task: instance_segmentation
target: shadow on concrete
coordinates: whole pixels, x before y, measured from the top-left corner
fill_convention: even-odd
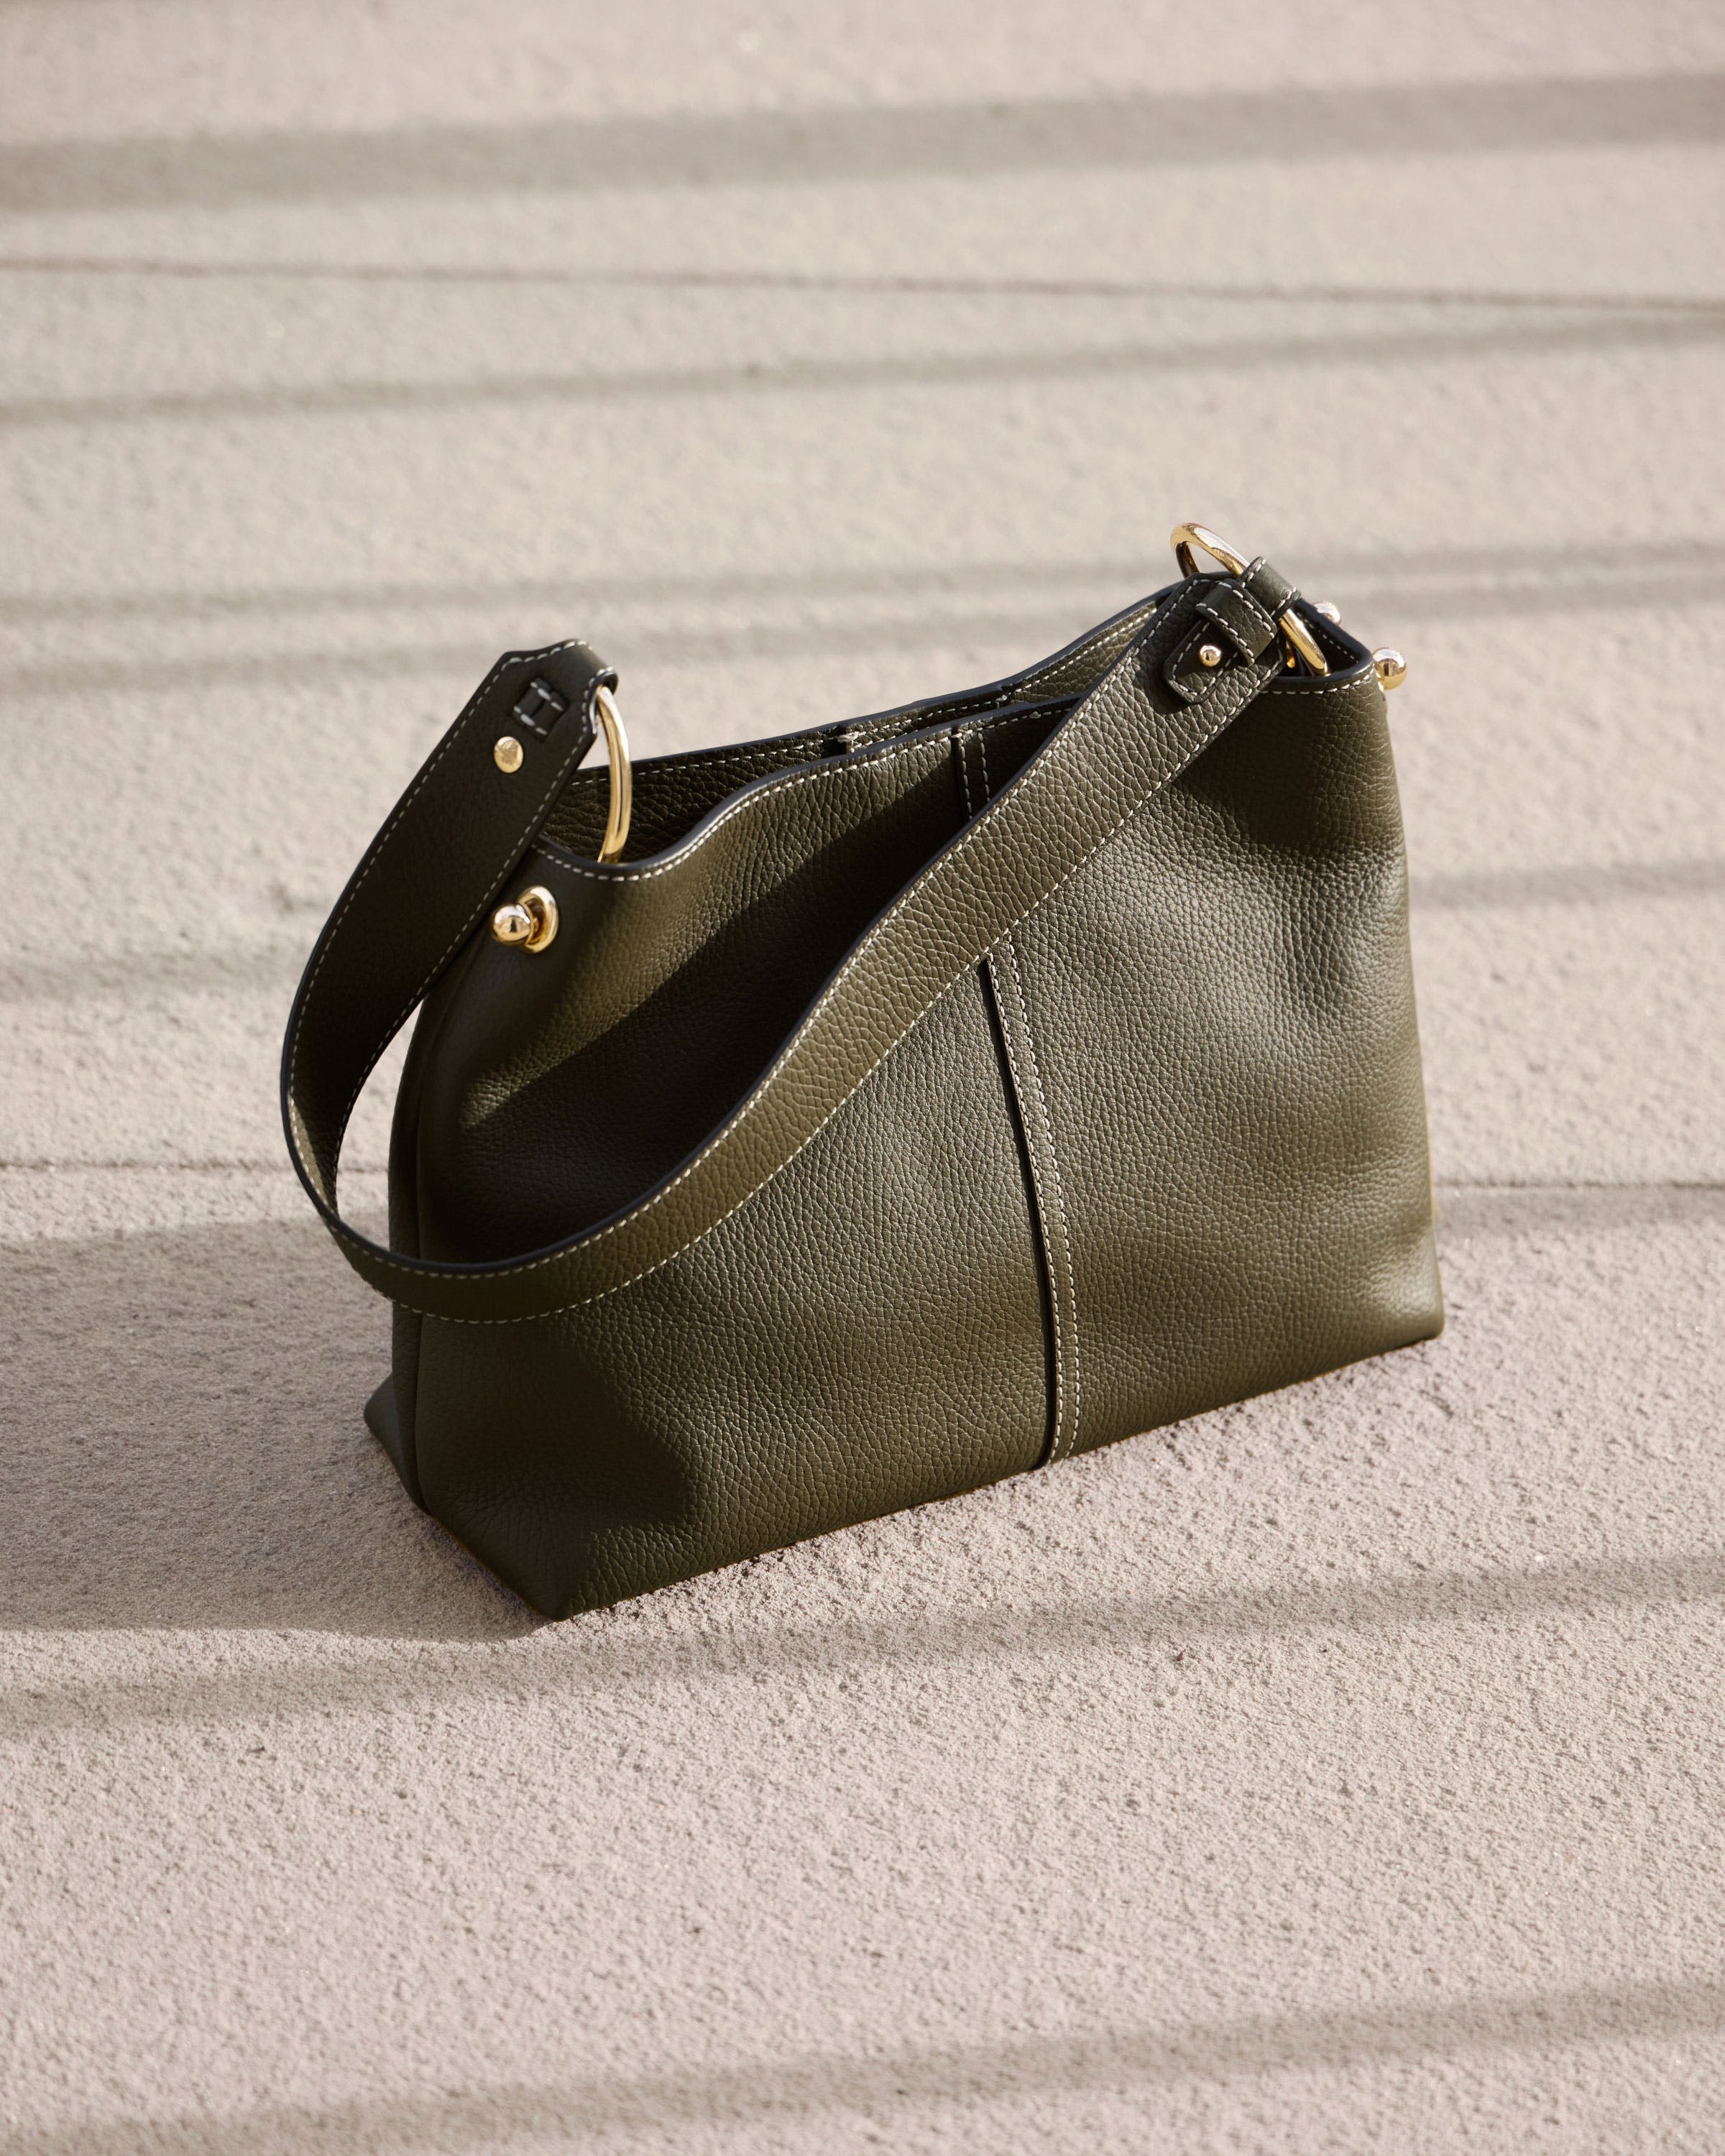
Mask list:
[[[348,1633],[454,1640],[510,1637],[539,1622],[411,1503],[361,1421],[362,1403],[388,1367],[388,1314],[311,1223],[235,1224],[11,1248],[0,1255],[11,1333],[6,1404],[8,1433],[0,1455],[0,1628],[85,1630],[115,1627],[303,1627]]]
[[[298,937],[264,939],[221,947],[138,948],[110,954],[80,955],[75,966],[67,965],[64,956],[33,960],[20,957],[0,957],[0,1008],[35,1003],[74,1003],[108,995],[134,997],[141,992],[206,993],[213,989],[251,990],[264,988],[292,989],[310,955],[315,931]]]
[[[1649,311],[1715,316],[1725,311],[1725,301],[1708,296],[1666,293],[1548,289],[1542,290],[1446,285],[1200,282],[1106,276],[949,274],[778,270],[762,267],[644,269],[525,263],[348,260],[257,256],[213,258],[33,253],[0,254],[0,276],[244,283],[572,289],[582,290],[646,290],[675,295],[703,291],[899,297],[1113,300],[1241,304],[1248,305],[1414,306],[1611,313]]]
[[[681,607],[904,597],[1025,590],[1035,595],[1068,587],[1086,599],[1100,589],[1111,608],[1173,574],[1168,557],[1151,548],[1133,559],[910,562],[900,568],[869,562],[795,571],[734,571],[696,575],[588,576],[193,590],[164,588],[94,593],[0,592],[0,620],[32,625],[49,620],[219,621],[238,617],[295,619],[329,613],[361,614],[370,626],[388,612],[506,611],[535,605]],[[1373,592],[1394,593],[1398,605],[1424,592],[1437,605],[1457,590],[1471,605],[1475,592],[1500,591],[1513,578],[1515,599],[1562,598],[1573,588],[1622,594],[1639,572],[1645,574],[1647,603],[1664,590],[1666,604],[1713,603],[1700,572],[1725,568],[1725,542],[1693,535],[1666,538],[1663,547],[1690,572],[1674,593],[1669,574],[1641,572],[1637,545],[1442,548],[1327,554],[1310,565],[1309,583],[1368,580]]]
[[[980,642],[1011,644],[1032,654],[1045,644],[1055,649],[1091,626],[1106,606],[1093,610],[1019,608],[1011,611],[935,613],[890,620],[875,618],[843,623],[738,624],[730,627],[632,630],[624,639],[627,665],[687,665],[878,655],[884,651],[950,651]],[[461,643],[426,641],[394,646],[371,644],[362,650],[305,650],[131,660],[68,660],[0,671],[0,690],[15,696],[160,691],[233,684],[297,683],[451,675],[464,684],[480,675],[498,654],[495,644],[476,639]],[[465,685],[449,708],[458,711],[468,691]]]
[[[1555,865],[1538,869],[1472,871],[1414,877],[1412,886],[1412,902],[1419,910],[1509,910],[1543,906],[1593,906],[1633,901],[1711,896],[1725,891],[1725,859],[1701,857],[1660,861]]]
[[[460,1711],[486,1701],[564,1705],[612,1694],[638,1701],[654,1688],[841,1676],[858,1670],[1069,1661],[1085,1654],[1175,1656],[1208,1642],[1286,1640],[1323,1634],[1392,1632],[1428,1625],[1536,1623],[1591,1619],[1618,1609],[1712,1604],[1725,1595],[1725,1550],[1589,1563],[1552,1563],[1515,1573],[1425,1573],[1196,1595],[1147,1596],[917,1613],[912,1618],[792,1625],[704,1621],[699,1587],[546,1629],[530,1655],[484,1646],[369,1665],[310,1661],[229,1671],[191,1670],[155,1679],[80,1681],[0,1694],[0,1743],[172,1722],[253,1727],[279,1718]]]
[[[70,2128],[23,2131],[7,2143],[10,2156],[137,2156],[168,2148],[194,2156],[347,2156],[347,2151],[487,2150],[526,2139],[569,2148],[594,2134],[722,2129],[848,2113],[875,2118],[924,2107],[999,2105],[1145,2092],[1194,2082],[1227,2085],[1295,2071],[1358,2074],[1378,2067],[1414,2068],[1579,2046],[1713,2039],[1725,2028],[1725,1984],[1702,1980],[1610,1985],[1441,2004],[1317,2012],[1034,2036],[999,2042],[901,2049],[870,2056],[791,2055],[709,2069],[381,2097],[321,2107],[272,2104],[240,2112],[82,2123]]]
[[[864,613],[850,620],[783,622],[734,620],[724,625],[631,627],[608,645],[626,665],[706,665],[957,651],[981,645],[1024,650],[1058,647],[1114,608],[1133,582],[1123,575],[1095,581],[1084,603],[1045,598],[992,609],[937,610],[888,618]],[[494,638],[367,644],[362,650],[327,648],[125,659],[67,657],[0,670],[0,690],[15,697],[203,691],[226,687],[451,675],[455,709],[467,679],[483,671],[519,625],[502,620]],[[1572,578],[1541,588],[1523,583],[1349,583],[1348,617],[1374,616],[1406,625],[1438,621],[1621,615],[1634,608],[1666,613],[1720,606],[1718,594],[1697,576],[1675,585],[1666,577]],[[471,608],[554,604],[588,620],[606,599],[586,588],[567,585],[501,594],[472,588],[448,602]],[[0,598],[0,619],[28,619],[27,602]],[[1542,875],[1569,876],[1571,871],[1534,871],[1527,887],[1538,891]],[[93,601],[85,619],[124,612]],[[868,597],[867,580],[859,578],[854,597]],[[799,587],[788,579],[783,596],[793,599]],[[177,610],[185,619],[199,618],[189,604]]]
[[[1725,1226],[1725,1183],[1671,1182],[1630,1184],[1499,1186],[1438,1186],[1439,1244],[1481,1236],[1523,1238],[1541,1233],[1568,1231],[1584,1233],[1640,1229]]]
[[[451,1643],[501,1642],[540,1629],[540,1622],[409,1502],[359,1419],[361,1404],[388,1363],[387,1313],[311,1222],[217,1226],[13,1247],[3,1256],[13,1337],[0,1477],[0,1629],[66,1631],[191,1628],[292,1629]],[[1425,1573],[1413,1578],[1326,1581],[1266,1589],[923,1615],[911,1628],[860,1621],[800,1629],[705,1632],[699,1595],[654,1599],[650,1624],[603,1616],[557,1628],[557,1650],[529,1671],[513,1656],[419,1659],[410,1674],[398,1666],[192,1676],[164,1685],[105,1684],[0,1702],[13,1732],[161,1713],[246,1717],[303,1707],[382,1708],[400,1699],[543,1686],[554,1692],[871,1663],[1064,1653],[1087,1646],[1129,1651],[1184,1640],[1508,1618],[1715,1595],[1725,1589],[1725,1557],[1692,1553],[1543,1568],[1506,1576]],[[1589,1190],[1468,1189],[1441,1194],[1445,1238],[1725,1223],[1725,1189],[1652,1187]]]
[[[752,396],[968,386],[1262,372],[1302,367],[1360,367],[1626,347],[1678,349],[1717,344],[1725,336],[1725,313],[1695,316],[1656,314],[1558,322],[1518,319],[1470,326],[1444,318],[1392,330],[1250,336],[1028,350],[1017,344],[987,351],[832,357],[684,367],[489,372],[439,380],[357,380],[17,398],[0,403],[0,427],[13,429],[347,414],[408,414],[492,406],[610,403],[693,397]]]
[[[1716,142],[1722,134],[1721,77],[1701,73],[1471,83],[1230,88],[1225,98],[1201,94],[901,106],[521,119],[364,131],[287,131],[14,144],[0,151],[0,209],[20,212],[497,193],[514,194],[838,182],[999,173],[1452,155],[1614,144]]]

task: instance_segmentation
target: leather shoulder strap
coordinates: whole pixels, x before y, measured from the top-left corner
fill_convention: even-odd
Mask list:
[[[586,646],[572,641],[537,652],[506,654],[487,676],[416,776],[359,864],[313,949],[289,1018],[281,1069],[281,1098],[290,1153],[312,1198],[352,1255],[354,1245],[333,1214],[340,1145],[354,1104],[379,1056],[498,897],[509,875],[596,736],[594,690],[616,680]],[[506,735],[521,746],[520,768],[506,774],[495,760],[495,743]]]
[[[924,867],[854,945],[756,1087],[691,1157],[630,1207],[562,1243],[510,1260],[463,1265],[403,1257],[357,1234],[336,1212],[336,1176],[341,1140],[359,1091],[384,1048],[490,908],[594,734],[593,690],[614,678],[578,643],[502,659],[424,767],[360,865],[314,949],[290,1017],[282,1061],[282,1105],[290,1152],[312,1201],[356,1270],[393,1301],[429,1315],[475,1323],[526,1320],[609,1294],[665,1262],[743,1204],[815,1135],[960,974],[1063,883],[1231,722],[1283,665],[1280,640],[1230,630],[1224,601],[1275,573],[1257,562],[1239,579],[1194,577],[1175,589],[1014,778]],[[493,762],[494,739],[507,732],[526,742],[523,769],[506,776]],[[1065,654],[999,686],[999,701],[1011,701],[1014,684],[1048,679]],[[1219,665],[1194,665],[1194,628],[1223,654]],[[925,708],[933,715],[975,699],[938,699]]]

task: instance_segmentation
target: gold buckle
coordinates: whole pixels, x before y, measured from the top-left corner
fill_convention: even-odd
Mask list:
[[[632,768],[625,735],[612,691],[602,684],[594,691],[594,706],[605,740],[608,762],[609,791],[607,824],[598,857],[601,862],[614,861],[620,856],[628,835],[632,812]],[[537,954],[549,947],[557,936],[560,919],[554,894],[543,886],[532,886],[511,902],[496,909],[490,921],[491,935],[499,942]],[[523,757],[518,743],[506,736],[495,752],[500,767],[508,772],[519,768]],[[515,753],[508,761],[501,752],[506,743]]]
[[[1234,576],[1242,575],[1250,565],[1248,560],[1213,531],[1200,525],[1190,522],[1176,526],[1170,537],[1178,563],[1183,575],[1191,576],[1198,571],[1194,547],[1202,549]],[[1296,653],[1318,675],[1327,675],[1330,669],[1321,649],[1311,632],[1290,604],[1279,617],[1277,626]]]

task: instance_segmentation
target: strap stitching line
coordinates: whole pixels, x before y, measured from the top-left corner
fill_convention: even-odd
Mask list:
[[[593,1304],[631,1286],[692,1248],[743,1207],[812,1142],[957,982],[966,968],[962,968],[937,991],[793,1151],[717,1218],[675,1248],[616,1284],[549,1309],[505,1317],[470,1317],[421,1310],[402,1297],[390,1298],[418,1314],[458,1324],[492,1325],[527,1322]],[[904,906],[911,902],[938,865],[933,863],[904,894],[831,984],[737,1116],[718,1132],[678,1175],[641,1205],[598,1232],[583,1246],[588,1249],[639,1220],[675,1191],[767,1096],[768,1081],[845,983],[853,968]],[[1119,819],[1053,885],[1008,926],[1008,934],[1057,892],[1130,821],[1157,798],[1176,773],[1161,781]],[[338,1219],[336,1230],[359,1250],[372,1269],[404,1274],[409,1279],[427,1277],[418,1268],[408,1266],[365,1242]],[[485,1275],[490,1281],[542,1270],[571,1255],[567,1245],[540,1256]],[[1245,706],[1224,711],[1184,759],[1179,769],[1188,767]],[[952,859],[969,841],[967,836],[946,859]]]
[[[542,740],[549,737],[550,727],[539,722],[536,717],[525,716],[517,707],[511,707],[509,716],[520,721],[521,725]],[[561,717],[564,713],[557,713],[557,716]]]
[[[955,737],[959,751],[958,762],[965,808],[967,822],[973,819],[975,811],[968,767],[968,747],[975,735],[975,728],[957,730]],[[983,769],[986,774],[986,763],[984,758]]]
[[[1241,583],[1234,587],[1234,594],[1256,619],[1266,633],[1266,639],[1276,637],[1280,633],[1277,620],[1267,613]]]

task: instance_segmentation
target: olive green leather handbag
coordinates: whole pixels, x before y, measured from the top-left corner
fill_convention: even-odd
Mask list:
[[[1367,651],[1268,566],[1183,526],[1179,579],[1025,672],[988,687],[749,745],[629,763],[606,667],[579,642],[501,660],[418,774],[360,865],[314,950],[288,1022],[281,1084],[289,1147],[312,1200],[355,1269],[395,1303],[393,1370],[366,1411],[412,1496],[539,1611],[571,1614],[857,1521],[961,1491],[1437,1333],[1442,1320],[1407,931],[1404,850],[1384,699],[1401,662]],[[336,1159],[352,1105],[385,1045],[418,1009],[393,1122],[388,1247],[362,1236],[336,1212]],[[577,768],[603,728],[609,770]]]

